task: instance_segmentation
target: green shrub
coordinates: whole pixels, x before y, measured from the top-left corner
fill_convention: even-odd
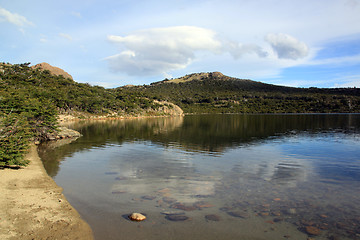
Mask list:
[[[12,113],[2,118],[0,122],[0,166],[11,166],[9,165],[25,166],[30,162],[24,159],[25,153],[29,146],[29,141],[33,134],[31,132],[26,117],[15,114]]]

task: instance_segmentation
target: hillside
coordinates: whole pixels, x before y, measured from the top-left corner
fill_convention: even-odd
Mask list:
[[[149,98],[158,99],[169,101],[178,105],[183,109],[185,113],[333,113],[338,112],[345,113],[360,112],[360,89],[356,88],[298,88],[272,85],[245,79],[239,79],[226,76],[218,72],[212,73],[198,73],[192,74],[176,79],[170,80],[166,79],[162,81],[143,86],[137,86],[117,89],[118,92],[136,92]]]
[[[100,87],[87,84],[78,83],[70,78],[66,78],[66,72],[60,69],[51,66],[47,64],[37,65],[34,67],[29,67],[29,63],[23,64],[10,64],[0,63],[0,167],[4,165],[25,165],[23,158],[30,140],[35,141],[42,141],[50,139],[54,139],[57,135],[57,118],[58,114],[71,114],[83,118],[98,116],[113,117],[148,116],[157,116],[182,115],[182,110],[178,107],[171,103],[149,99],[136,92],[125,94]]]
[[[155,101],[139,95],[133,94],[124,95],[99,86],[92,86],[89,84],[78,83],[72,80],[71,76],[61,69],[50,65],[46,63],[42,63],[31,67],[30,68],[28,63],[14,65],[4,64],[0,64],[1,84],[0,88],[2,108],[3,113],[13,112],[29,100],[47,103],[41,105],[50,105],[59,113],[82,114],[111,115],[125,116],[150,115],[162,115],[166,103]],[[173,109],[170,103],[167,104]],[[172,112],[167,109],[166,112]]]

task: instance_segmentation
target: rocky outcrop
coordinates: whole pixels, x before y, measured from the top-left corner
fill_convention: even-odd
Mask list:
[[[62,75],[65,78],[71,78],[69,79],[73,80],[72,76],[68,73],[62,69],[61,68],[55,67],[47,63],[44,62],[42,63],[37,64],[31,67],[34,69],[46,70],[50,71],[51,74],[58,76]]]
[[[215,79],[220,80],[227,80],[231,78],[229,77],[224,75],[220,72],[204,72],[200,73],[197,73],[189,74],[183,77],[178,78],[166,81],[162,81],[164,82],[173,83],[187,82],[195,80]]]
[[[70,129],[69,129],[66,127],[59,127],[58,126],[57,131],[49,132],[47,132],[43,138],[35,141],[36,146],[37,145],[40,144],[40,141],[51,141],[63,139],[76,139],[82,136],[81,135],[78,131],[77,131]]]
[[[179,106],[172,103],[171,102],[161,101],[154,100],[154,102],[162,106],[157,110],[161,112],[162,112],[166,115],[175,116],[179,116],[183,115],[183,111]]]
[[[77,131],[70,129],[66,127],[58,127],[58,134],[59,138],[63,139],[68,138],[77,138],[81,136],[81,134]]]

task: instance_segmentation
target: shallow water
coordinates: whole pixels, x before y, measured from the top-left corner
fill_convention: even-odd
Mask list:
[[[360,129],[360,115],[355,114],[307,115],[212,115],[109,121],[100,121],[73,123],[71,127],[80,131],[84,136],[69,144],[55,143],[40,146],[39,152],[48,173],[62,187],[68,200],[91,226],[97,239],[120,239],[131,238],[154,239],[288,239],[360,239]],[[148,218],[142,222],[132,222],[126,217],[132,212],[144,213]]]

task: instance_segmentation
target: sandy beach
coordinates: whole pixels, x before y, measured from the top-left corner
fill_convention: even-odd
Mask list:
[[[82,219],[78,213],[68,202],[62,193],[62,189],[48,176],[38,155],[36,146],[32,144],[26,157],[31,161],[27,167],[19,169],[0,169],[0,239],[38,239],[83,239],[89,240],[93,239],[93,234],[88,224]]]

